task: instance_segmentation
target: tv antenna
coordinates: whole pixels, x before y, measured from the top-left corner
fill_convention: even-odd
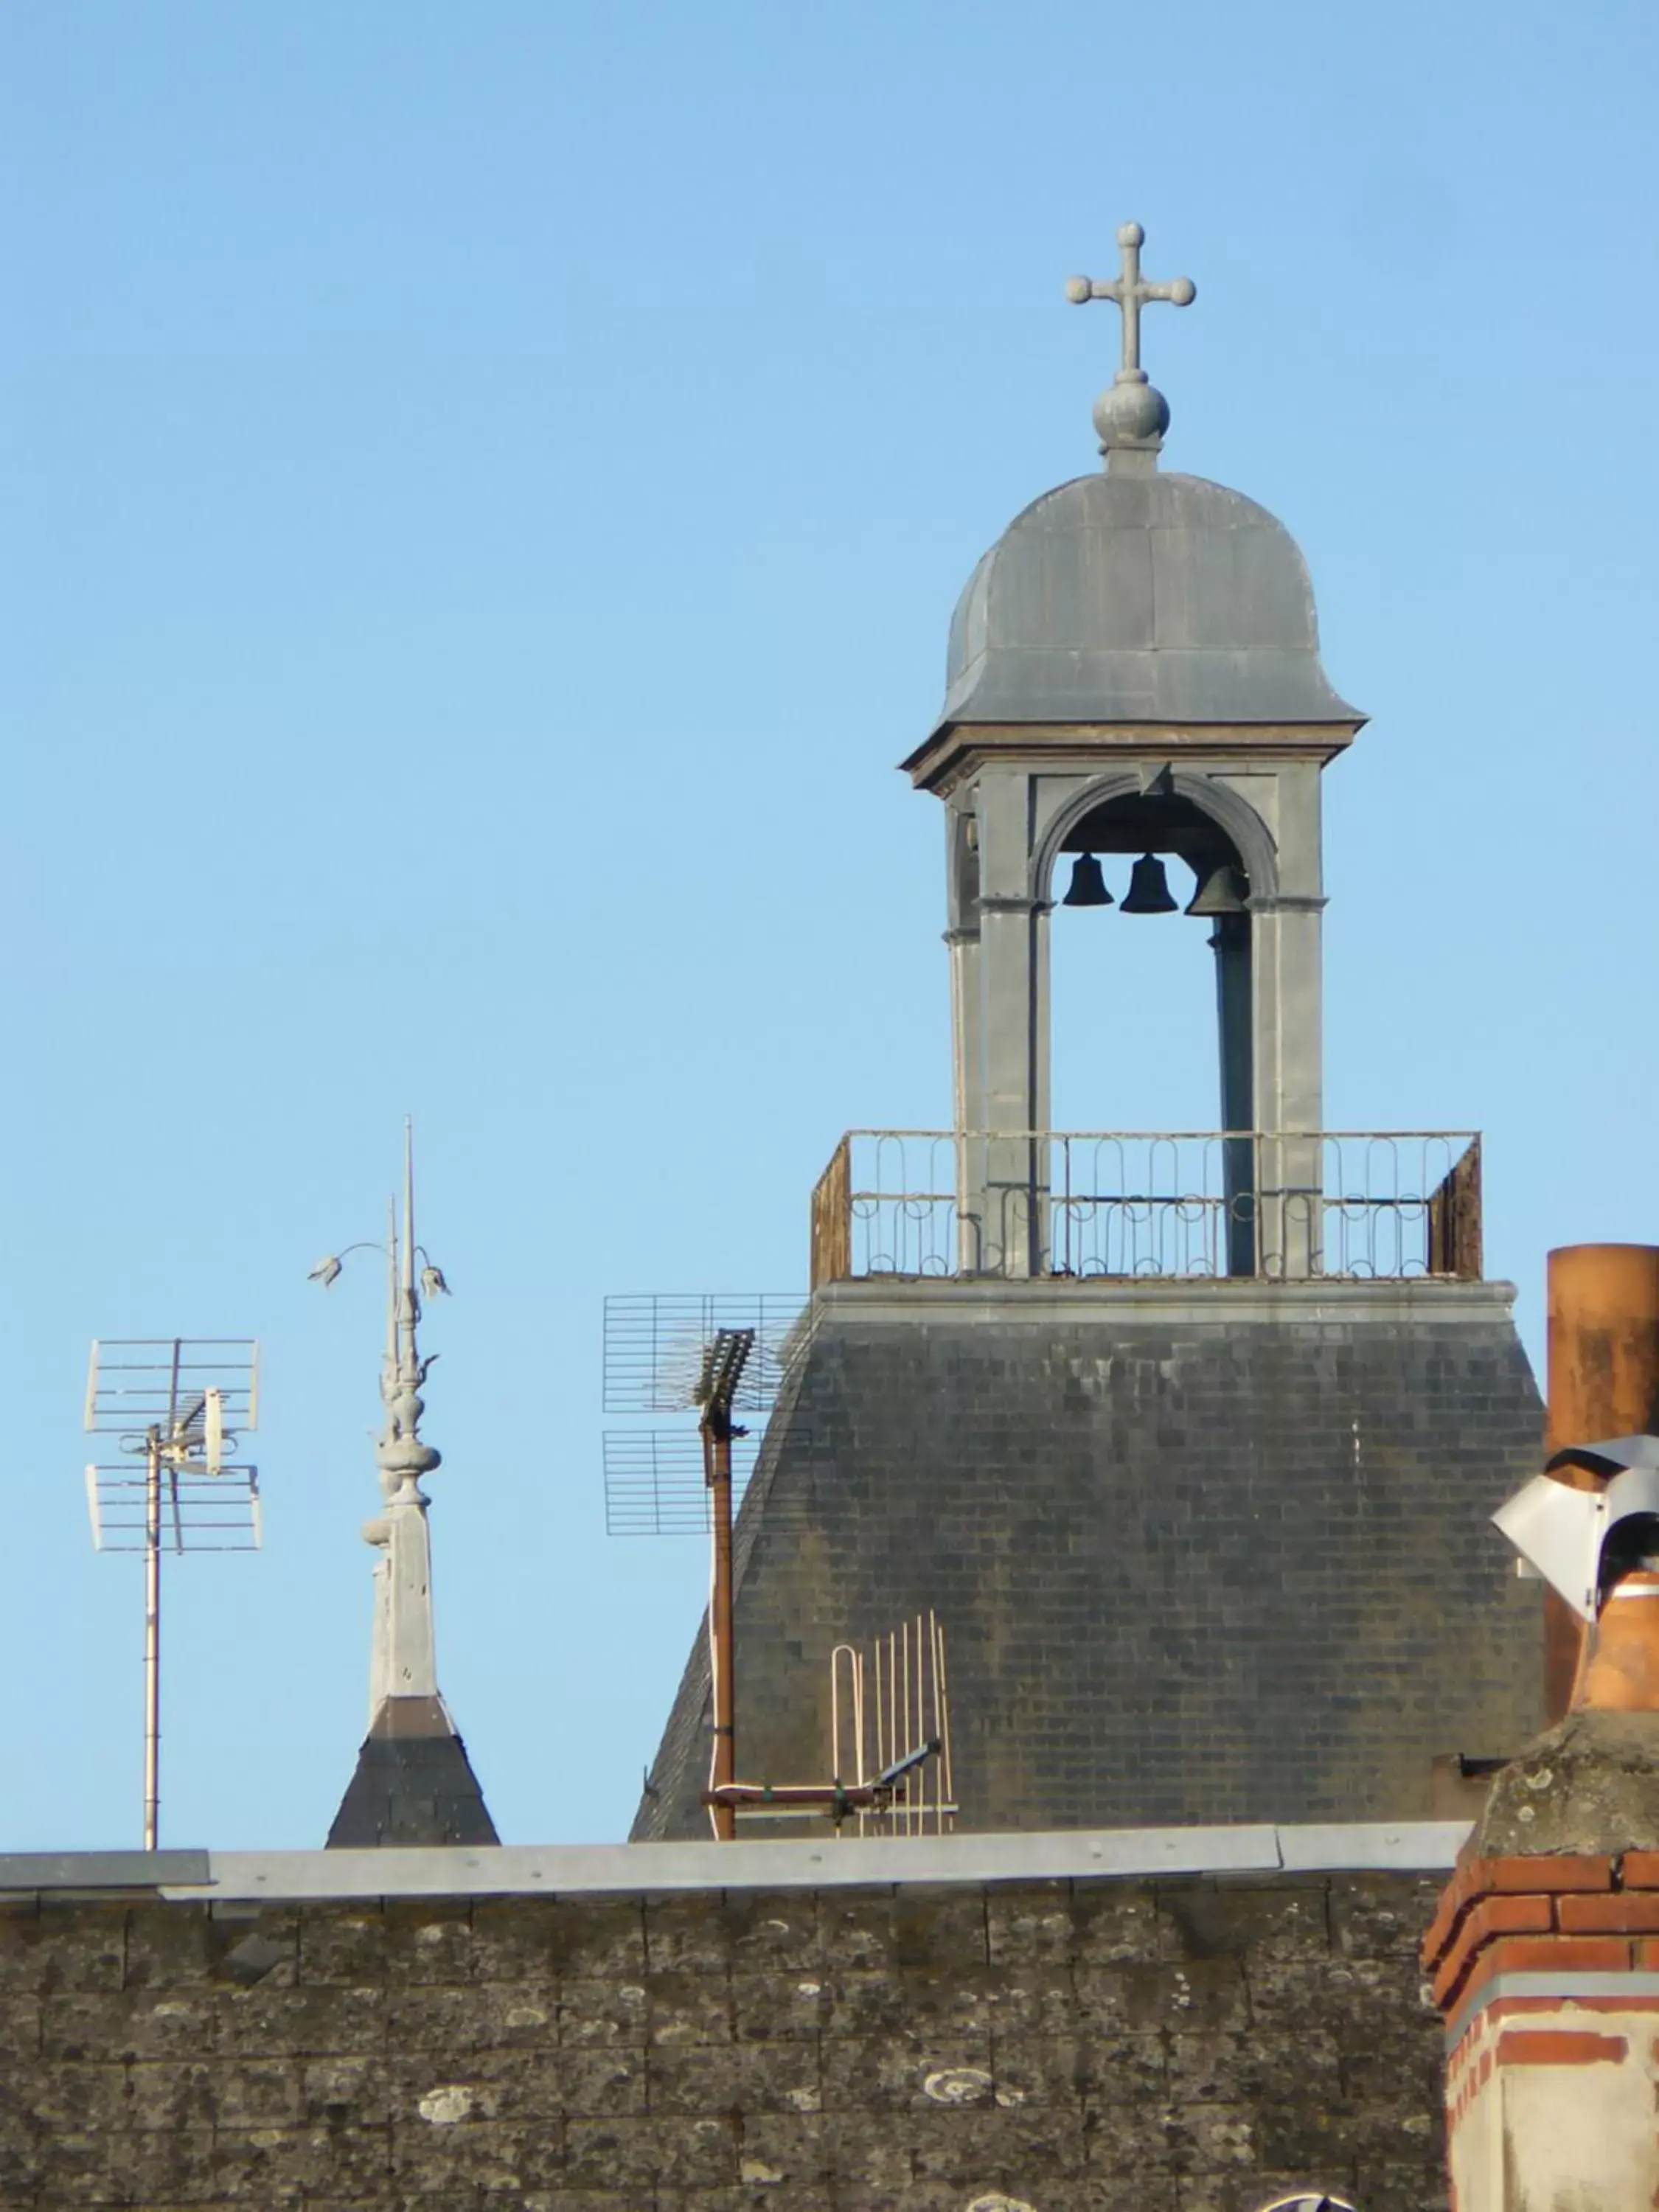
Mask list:
[[[158,1848],[161,1586],[162,1551],[257,1551],[262,1540],[258,1469],[235,1459],[240,1435],[258,1427],[258,1346],[253,1340],[94,1340],[88,1370],[84,1421],[87,1431],[117,1438],[120,1461],[85,1469],[94,1547],[144,1555],[143,1849]]]
[[[800,1297],[786,1294],[610,1296],[605,1302],[604,1407],[610,1413],[697,1411],[698,1430],[613,1430],[604,1436],[607,1533],[617,1535],[708,1534],[712,1551],[708,1630],[713,1733],[708,1784],[702,1795],[716,1839],[729,1840],[750,1819],[829,1819],[837,1832],[854,1816],[860,1833],[942,1833],[955,1823],[944,1627],[930,1610],[877,1640],[867,1656],[849,1644],[837,1644],[830,1660],[830,1779],[793,1784],[738,1781],[736,1761],[733,1558],[734,1460],[745,1478],[756,1466],[757,1443],[736,1414],[772,1414],[809,1341]],[[802,1437],[792,1407],[785,1418],[795,1443]]]
[[[732,1572],[734,1446],[750,1440],[738,1413],[765,1413],[773,1405],[799,1347],[799,1296],[753,1293],[611,1296],[605,1302],[604,1402],[606,1412],[633,1413],[696,1410],[699,1419],[696,1442],[684,1431],[615,1431],[605,1436],[607,1529],[612,1534],[708,1533],[712,1568],[708,1624],[713,1730],[708,1799],[714,1835],[727,1841],[736,1833],[735,1806],[726,1794],[735,1787],[735,1669]],[[753,1468],[753,1442],[744,1455],[745,1476]]]

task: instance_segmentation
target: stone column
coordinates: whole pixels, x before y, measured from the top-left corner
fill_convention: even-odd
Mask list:
[[[1032,1139],[1046,1110],[1046,907],[1031,894],[1030,831],[1030,778],[1019,769],[998,768],[982,773],[979,786],[979,1026],[984,1071],[983,1269],[1015,1279],[1042,1271],[1042,1226],[1047,1210],[1042,1165],[1047,1151]]]
[[[1229,1276],[1249,1278],[1255,1273],[1257,1246],[1255,1148],[1249,1134],[1255,1127],[1252,1074],[1251,920],[1247,914],[1218,916],[1209,942],[1215,955],[1221,1127],[1225,1132],[1246,1133],[1229,1138],[1223,1147],[1223,1190],[1226,1212],[1219,1257]]]
[[[1261,1220],[1258,1234],[1258,1264],[1264,1273],[1295,1279],[1321,1272],[1324,1148],[1317,1135],[1322,1127],[1322,909],[1319,770],[1312,762],[1290,764],[1278,781],[1279,890],[1251,896],[1254,1014],[1255,1116],[1265,1136],[1260,1164]]]
[[[953,1117],[957,1139],[957,1267],[961,1273],[980,1273],[983,1267],[986,1166],[982,1136],[986,1125],[984,1046],[981,1015],[978,836],[977,820],[970,799],[968,804],[951,803],[946,816],[947,855],[947,926],[945,934],[950,960],[953,1068]]]

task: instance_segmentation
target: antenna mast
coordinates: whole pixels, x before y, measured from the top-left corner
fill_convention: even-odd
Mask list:
[[[257,1468],[228,1463],[240,1432],[258,1427],[258,1346],[252,1340],[102,1340],[93,1344],[84,1415],[87,1431],[115,1436],[127,1463],[86,1468],[88,1498],[94,1547],[101,1551],[141,1551],[144,1558],[143,1730],[143,1849],[159,1848],[161,1558],[166,1542],[180,1556],[188,1550],[239,1551],[259,1549],[262,1535]],[[131,1462],[141,1457],[143,1474],[135,1473]]]

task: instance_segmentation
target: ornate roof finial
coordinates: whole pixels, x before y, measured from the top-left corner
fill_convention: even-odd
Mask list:
[[[422,1355],[417,1340],[422,1299],[447,1293],[449,1285],[416,1236],[411,1122],[405,1119],[402,1223],[392,1200],[383,1253],[387,1270],[386,1336],[380,1382],[386,1421],[375,1445],[383,1509],[362,1531],[375,1553],[368,1733],[327,1839],[331,1848],[390,1844],[495,1844],[498,1838],[474,1773],[436,1681],[428,1504],[421,1480],[440,1465],[441,1455],[420,1437],[423,1385],[435,1354]],[[321,1261],[312,1275],[326,1287],[338,1278],[348,1246]]]
[[[1195,285],[1185,276],[1157,284],[1142,279],[1139,253],[1146,234],[1137,222],[1121,226],[1116,234],[1121,258],[1121,276],[1109,283],[1077,276],[1066,281],[1066,297],[1075,305],[1104,298],[1118,304],[1122,314],[1122,357],[1113,383],[1096,401],[1092,417],[1109,468],[1114,454],[1157,454],[1170,418],[1167,400],[1149,381],[1140,362],[1139,324],[1142,304],[1163,301],[1183,307],[1195,299]]]
[[[441,1465],[441,1454],[419,1437],[419,1423],[425,1407],[420,1392],[434,1356],[422,1359],[416,1340],[422,1305],[416,1286],[411,1120],[406,1116],[404,1135],[404,1217],[401,1239],[397,1230],[395,1201],[390,1210],[388,1244],[388,1336],[381,1382],[387,1425],[375,1445],[382,1491],[388,1503],[427,1504],[419,1479]],[[440,1271],[428,1264],[422,1274],[422,1288],[447,1290]]]
[[[363,1529],[364,1539],[377,1551],[375,1617],[371,1657],[370,1717],[387,1697],[437,1697],[426,1494],[421,1481],[441,1464],[441,1454],[420,1436],[425,1378],[436,1355],[422,1356],[417,1340],[422,1297],[448,1291],[447,1282],[415,1238],[411,1121],[405,1119],[401,1227],[396,1198],[390,1201],[384,1256],[387,1273],[386,1334],[380,1380],[385,1420],[375,1446],[383,1509]],[[343,1257],[362,1246],[352,1245],[328,1256],[313,1271],[313,1278],[328,1287],[341,1274]]]

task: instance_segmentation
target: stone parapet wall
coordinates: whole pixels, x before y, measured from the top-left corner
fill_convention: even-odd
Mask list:
[[[1367,2212],[1436,2212],[1442,2206],[1440,2024],[1421,1990],[1415,1953],[1443,1876],[1375,1873],[938,1883],[639,1895],[432,1897],[242,1904],[40,1893],[0,1905],[0,2212],[53,2212],[73,2206],[420,2209],[420,2212],[1250,2212],[1296,2189],[1334,2191]]]

